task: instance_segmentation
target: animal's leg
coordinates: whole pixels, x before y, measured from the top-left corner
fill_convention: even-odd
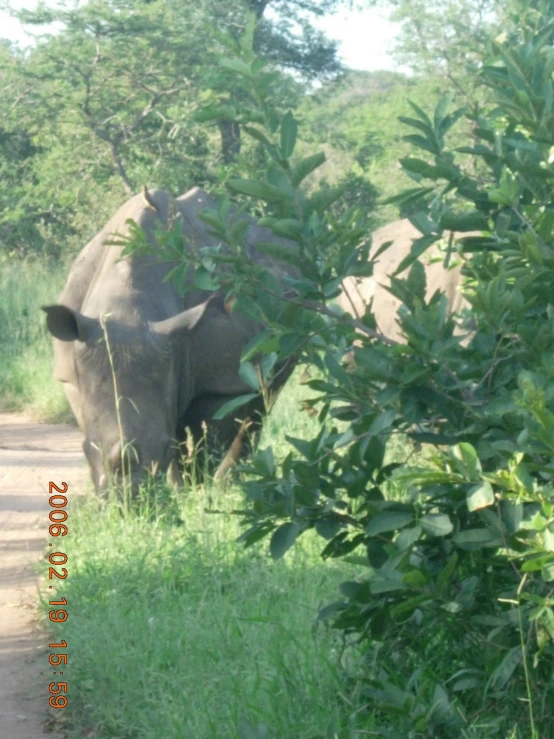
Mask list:
[[[245,437],[248,430],[252,424],[252,420],[248,417],[243,420],[238,431],[235,438],[225,456],[219,465],[214,475],[214,480],[219,481],[223,480],[237,463],[245,451]]]
[[[222,420],[214,420],[213,415],[226,403],[233,398],[229,396],[213,395],[204,395],[195,399],[187,411],[180,424],[181,429],[189,428],[195,448],[206,436],[207,448],[203,452],[218,453],[224,450],[227,454],[220,466],[224,465],[223,469],[229,469],[233,466],[232,459],[236,461],[250,450],[253,433],[261,427],[263,408],[263,398],[257,398],[252,402],[240,408]]]

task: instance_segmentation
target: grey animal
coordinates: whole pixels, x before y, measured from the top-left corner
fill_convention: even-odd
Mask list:
[[[386,241],[393,241],[392,245],[378,257],[372,277],[359,280],[350,276],[343,281],[341,294],[335,302],[345,311],[358,318],[364,315],[369,302],[373,297],[373,312],[376,318],[379,332],[388,338],[401,343],[405,342],[398,320],[398,312],[401,302],[384,288],[390,285],[390,275],[394,273],[398,265],[409,253],[414,239],[418,238],[422,235],[406,218],[384,226],[373,233],[371,254],[375,253]],[[445,255],[434,245],[423,254],[422,260],[426,263],[426,300],[430,299],[436,290],[441,290],[446,294],[449,310],[458,313],[463,307],[470,307],[459,288],[462,283],[461,266],[456,266],[447,270],[442,261],[428,263],[431,258]],[[468,236],[476,234],[462,233],[455,236]],[[403,273],[398,277],[405,277],[407,273]]]
[[[105,490],[111,479],[121,479],[123,473],[135,490],[147,469],[167,472],[171,483],[180,483],[179,448],[188,425],[197,440],[205,423],[222,446],[233,449],[235,456],[245,431],[247,418],[259,426],[263,403],[260,398],[239,411],[240,426],[236,424],[237,413],[219,422],[212,421],[214,412],[232,398],[253,391],[238,375],[241,351],[261,326],[239,313],[226,310],[221,296],[194,289],[181,296],[165,278],[174,265],[160,262],[155,255],[138,255],[122,258],[123,247],[105,243],[129,232],[127,218],[137,222],[155,248],[154,230],[177,216],[190,249],[219,243],[199,214],[203,209],[217,206],[213,199],[197,187],[175,200],[163,190],[145,190],[125,203],[97,236],[82,250],[73,265],[57,304],[44,307],[49,332],[54,336],[54,377],[63,383],[71,408],[85,437],[83,447],[96,489]],[[295,269],[275,262],[254,248],[259,241],[280,241],[267,229],[258,227],[251,218],[246,243],[249,256],[279,275],[295,276]],[[280,388],[294,367],[292,362],[278,370]]]

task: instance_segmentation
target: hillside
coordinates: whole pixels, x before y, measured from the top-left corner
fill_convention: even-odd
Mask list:
[[[366,189],[364,204],[370,209],[375,201],[375,193],[371,196],[370,183],[377,191],[378,199],[382,200],[398,192],[411,183],[399,166],[398,160],[410,152],[410,146],[402,139],[408,130],[397,118],[411,115],[409,99],[427,109],[432,109],[441,92],[438,81],[386,71],[350,71],[339,78],[324,85],[313,94],[305,98],[300,107],[299,116],[302,122],[302,137],[310,149],[319,146],[325,151],[328,161],[322,174],[333,184],[350,177],[358,189],[358,203],[361,189]],[[380,225],[398,218],[398,210],[391,206],[377,206],[376,222]]]

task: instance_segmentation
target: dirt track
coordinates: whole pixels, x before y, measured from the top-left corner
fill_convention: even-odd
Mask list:
[[[53,739],[43,728],[47,715],[49,683],[56,679],[49,664],[46,637],[37,630],[36,609],[38,601],[37,576],[32,567],[44,554],[49,523],[48,484],[51,480],[60,486],[62,481],[68,483],[68,497],[87,486],[88,478],[81,449],[81,436],[77,430],[67,425],[50,426],[36,423],[20,416],[0,414],[0,513],[2,521],[0,537],[0,736],[5,739]]]

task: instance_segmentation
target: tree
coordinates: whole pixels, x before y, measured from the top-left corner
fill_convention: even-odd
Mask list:
[[[24,173],[5,179],[5,218],[12,224],[4,233],[7,245],[58,252],[59,245],[90,236],[96,227],[110,216],[115,203],[147,183],[177,192],[213,181],[219,165],[231,166],[241,149],[240,124],[224,117],[218,121],[222,157],[210,159],[208,144],[214,134],[194,121],[194,116],[207,87],[213,88],[223,104],[237,103],[240,92],[232,83],[232,77],[216,67],[217,31],[244,28],[248,6],[247,0],[202,0],[190,7],[174,0],[100,0],[76,6],[70,2],[34,11],[13,11],[24,24],[40,27],[55,22],[59,30],[44,37],[25,55],[13,51],[0,57],[0,77],[6,80],[4,97],[0,103],[0,124],[5,136],[20,136],[23,129],[32,148],[27,150]],[[337,72],[336,48],[313,30],[304,14],[319,14],[342,4],[337,0],[321,3],[283,0],[254,4],[258,14],[264,17],[256,43],[278,69],[293,70],[304,81]],[[283,76],[283,98],[290,105],[299,94],[301,84]],[[286,23],[266,16],[269,6],[281,15],[288,14]],[[13,162],[7,157],[3,166],[15,174]],[[296,21],[302,30],[298,35],[293,28]]]
[[[381,5],[391,10],[391,19],[402,24],[400,34],[395,47],[395,54],[399,61],[420,74],[445,77],[454,91],[465,97],[475,95],[473,85],[479,68],[486,39],[500,31],[506,15],[506,4],[493,0],[434,0],[428,3],[417,0],[377,0],[376,5]]]
[[[21,253],[29,243],[35,243],[40,240],[37,224],[39,219],[45,219],[53,217],[43,210],[28,218],[29,194],[35,184],[33,173],[33,159],[40,154],[40,147],[34,142],[32,132],[25,121],[21,120],[18,115],[18,102],[28,91],[23,84],[21,70],[24,63],[24,56],[8,42],[0,42],[0,87],[2,102],[0,121],[0,249],[9,253]]]
[[[311,82],[328,78],[339,73],[342,67],[337,57],[337,45],[315,29],[310,21],[310,16],[319,16],[336,10],[341,6],[352,6],[352,0],[325,0],[319,3],[312,0],[245,0],[243,6],[244,12],[253,11],[258,22],[255,30],[254,47],[260,57],[275,64],[277,68],[289,73],[294,73],[303,82]],[[222,118],[218,120],[221,137],[223,164],[230,164],[235,161],[241,149],[240,123]],[[236,91],[229,88],[230,80],[226,75],[219,85],[215,83],[214,88],[223,104],[228,105],[235,99]],[[242,28],[247,20],[243,13]],[[268,18],[269,10],[273,11],[273,16]]]
[[[59,32],[42,38],[25,56],[20,55],[16,76],[10,61],[3,58],[3,73],[11,74],[10,101],[4,98],[0,112],[0,121],[5,130],[25,128],[37,150],[30,164],[33,172],[33,188],[26,191],[26,219],[40,224],[43,244],[65,243],[72,233],[88,235],[113,212],[114,202],[139,189],[143,183],[160,184],[179,192],[206,179],[206,134],[191,122],[204,58],[209,63],[210,46],[206,42],[205,18],[200,9],[189,14],[185,24],[180,4],[139,2],[131,4],[117,0],[112,3],[103,1],[76,8],[71,6],[20,14],[23,21],[39,25],[56,21],[63,25]],[[45,220],[38,215],[46,210],[53,215]]]

